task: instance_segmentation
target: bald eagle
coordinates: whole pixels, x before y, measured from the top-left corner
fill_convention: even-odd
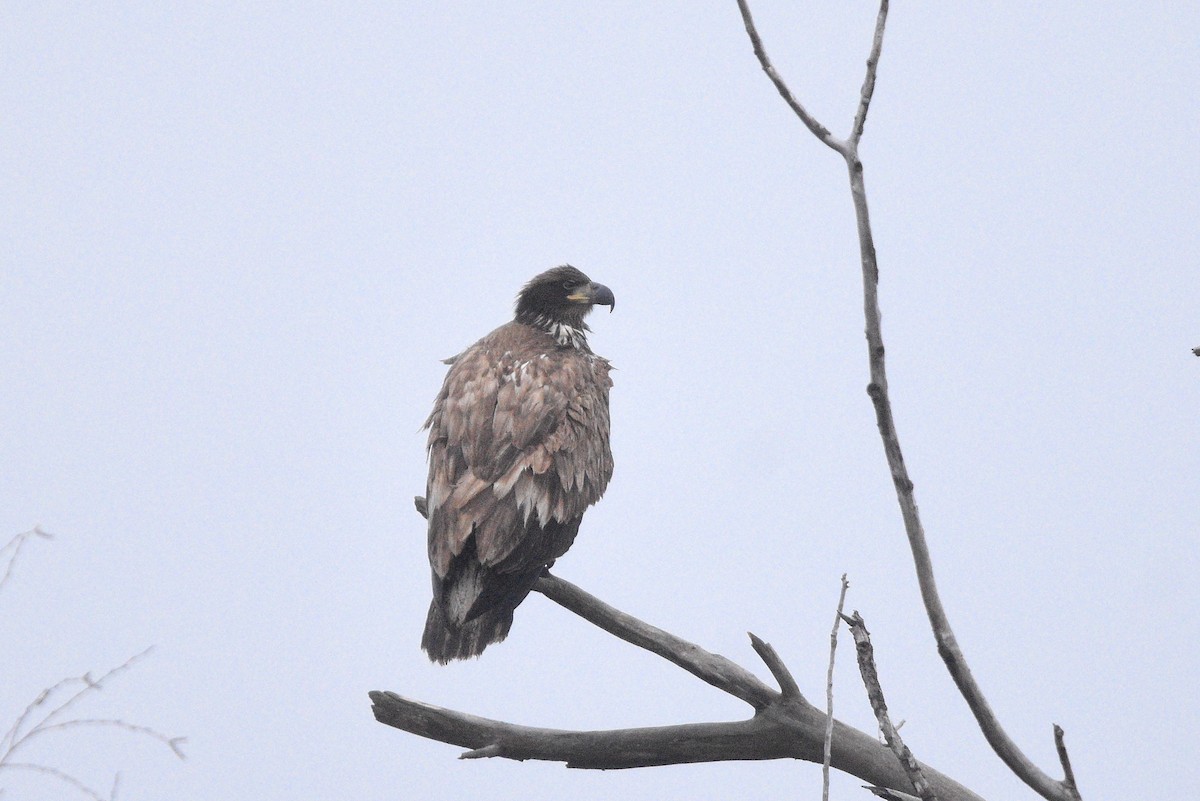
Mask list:
[[[478,656],[489,644],[505,639],[515,611],[544,569],[571,547],[586,509],[601,498],[614,471],[609,441],[610,363],[590,350],[584,319],[595,304],[616,307],[613,292],[568,264],[537,275],[522,288],[516,300],[515,317],[448,361],[451,366],[427,422],[429,465],[425,511],[428,519],[428,552],[432,573],[433,593],[421,644],[431,660],[441,663]]]

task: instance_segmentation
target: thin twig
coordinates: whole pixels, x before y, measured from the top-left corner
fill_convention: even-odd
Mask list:
[[[134,724],[118,719],[73,719],[67,721],[41,726],[29,733],[27,740],[38,735],[43,735],[52,731],[86,727],[108,727],[122,729],[137,734],[143,735],[162,743],[172,750],[179,759],[186,760],[186,755],[182,750],[182,745],[188,741],[186,737],[171,737],[149,727]]]
[[[846,143],[836,137],[823,125],[795,98],[786,84],[778,74],[765,51],[746,0],[737,0],[746,30],[761,66],[787,104],[817,138],[836,151],[845,154]]]
[[[7,543],[0,548],[0,554],[11,549],[11,554],[3,574],[0,578],[0,591],[13,575],[14,568],[24,546],[31,537],[35,536],[45,539],[53,539],[53,535],[43,530],[38,525],[33,528],[16,535]]]
[[[74,776],[59,769],[35,763],[7,763],[3,767],[8,769],[27,770],[56,778],[73,787],[96,801],[108,801],[95,790]]]
[[[152,651],[152,646],[131,657],[121,664],[109,670],[98,679],[93,680],[89,673],[74,680],[63,680],[54,687],[62,687],[75,681],[81,682],[85,685],[70,697],[51,710],[37,723],[25,733],[21,734],[15,730],[13,737],[5,752],[0,755],[0,767],[4,764],[12,755],[32,738],[36,736],[87,694],[98,690],[115,675],[130,669],[134,664]],[[31,707],[37,708],[43,705],[49,699],[49,691],[42,693]]]
[[[888,0],[881,0],[880,8],[878,13],[871,51],[867,63],[867,69],[860,95],[860,101],[853,124],[849,142],[855,147],[862,137],[868,111],[875,87],[876,74],[881,52],[888,11]]]
[[[827,721],[824,738],[822,773],[822,801],[829,801],[830,769],[832,748],[834,700],[833,695],[833,681],[838,632],[841,622],[848,585],[847,575],[843,573],[841,579],[841,587],[830,637],[830,652],[827,673],[826,693],[827,707],[826,711]]]
[[[79,682],[87,683],[83,677],[72,677],[61,680],[52,686],[41,691],[26,707],[16,719],[13,724],[0,741],[0,764],[3,764],[4,760],[11,751],[12,745],[21,729],[31,715],[45,703],[50,696],[67,685]]]
[[[0,742],[0,770],[19,769],[34,771],[59,779],[95,799],[105,801],[97,791],[63,770],[47,765],[13,762],[13,755],[38,737],[57,731],[92,726],[118,728],[155,739],[169,747],[181,760],[186,758],[181,746],[186,740],[180,737],[171,738],[151,728],[116,719],[94,719],[88,718],[63,720],[59,719],[87,694],[99,691],[114,676],[129,669],[153,649],[148,648],[95,679],[89,675],[65,679],[42,691],[22,712]],[[76,684],[84,685],[67,698],[46,711],[58,691]],[[115,801],[119,778],[118,773],[109,796],[109,801]],[[42,712],[46,713],[34,725],[26,727],[31,718]]]
[[[869,700],[887,744],[892,749],[917,793],[925,801],[938,801],[937,796],[925,775],[922,767],[905,744],[890,719],[874,659],[869,633],[861,616],[856,610],[852,616],[844,617],[855,640],[859,667]]]

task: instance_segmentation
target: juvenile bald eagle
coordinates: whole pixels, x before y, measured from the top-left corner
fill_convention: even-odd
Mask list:
[[[443,663],[479,655],[488,645],[507,637],[515,608],[525,599],[543,569],[568,550],[575,538],[584,512],[602,496],[612,475],[613,461],[609,444],[609,362],[590,351],[584,319],[594,305],[616,306],[612,291],[567,264],[538,275],[523,287],[516,300],[515,318],[448,361],[451,366],[427,423],[429,460],[426,507],[433,594],[421,644],[431,660]]]

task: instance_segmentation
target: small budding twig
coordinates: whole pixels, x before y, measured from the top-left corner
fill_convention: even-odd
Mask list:
[[[925,775],[922,767],[905,744],[890,719],[874,660],[873,649],[865,622],[856,610],[852,616],[843,616],[855,640],[859,666],[869,700],[887,744],[895,754],[918,795],[925,801],[937,801],[937,796]]]

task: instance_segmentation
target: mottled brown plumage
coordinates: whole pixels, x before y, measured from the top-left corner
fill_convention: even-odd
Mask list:
[[[515,610],[546,566],[567,551],[574,540],[584,511],[602,496],[612,474],[613,462],[609,445],[609,363],[589,350],[583,319],[595,304],[614,305],[612,292],[569,265],[537,275],[518,294],[515,319],[492,332],[449,362],[451,367],[428,420],[429,476],[427,485],[428,549],[434,590],[421,645],[431,659],[442,663],[478,655],[488,644],[505,639]]]

